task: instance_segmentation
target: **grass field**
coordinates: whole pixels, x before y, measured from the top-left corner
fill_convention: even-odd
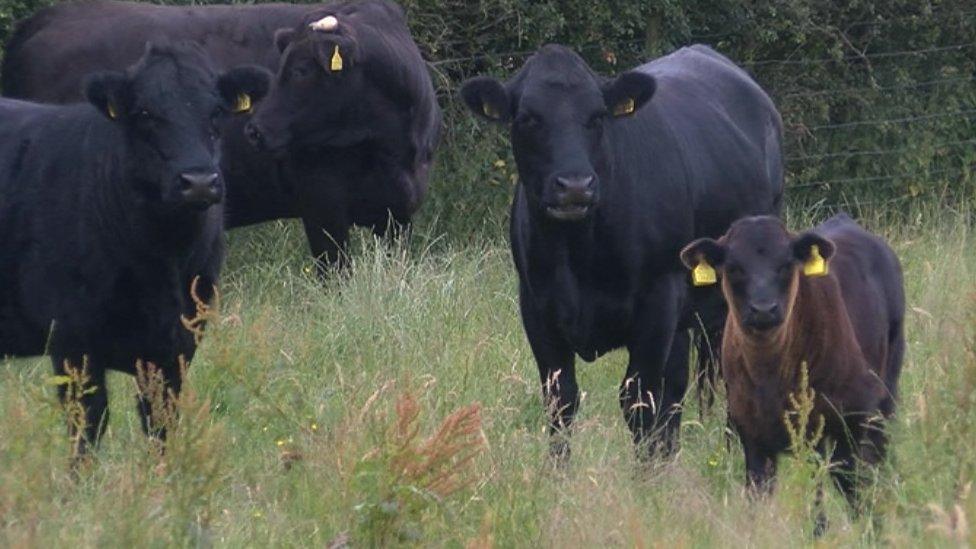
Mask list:
[[[553,471],[546,462],[547,443],[535,367],[517,315],[515,278],[501,227],[484,240],[461,243],[429,237],[422,227],[409,248],[388,252],[368,241],[358,244],[350,277],[321,286],[310,274],[298,225],[279,223],[233,234],[222,290],[221,320],[214,322],[189,373],[180,423],[163,458],[151,451],[138,426],[132,377],[111,375],[112,419],[101,450],[75,477],[68,466],[68,444],[45,357],[0,365],[0,546],[345,546],[402,544],[433,547],[784,546],[810,544],[812,495],[824,467],[808,459],[784,459],[777,493],[767,501],[752,502],[744,495],[741,451],[735,441],[727,451],[723,404],[702,413],[689,398],[678,458],[649,470],[638,470],[615,397],[626,357],[618,352],[580,368],[580,383],[585,394],[569,469]],[[976,241],[969,212],[917,207],[889,218],[866,211],[867,226],[887,236],[903,260],[907,280],[909,345],[890,460],[869,492],[875,517],[851,519],[835,490],[827,491],[828,545],[953,546],[976,541],[976,496],[969,493],[976,463],[976,296]],[[819,214],[793,211],[794,228]]]

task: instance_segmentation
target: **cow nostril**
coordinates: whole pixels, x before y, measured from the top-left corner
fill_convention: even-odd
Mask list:
[[[197,189],[204,189],[213,187],[219,178],[219,174],[214,172],[189,172],[180,175],[180,182],[181,190],[186,191]]]
[[[573,177],[561,176],[556,177],[556,183],[560,190],[567,191],[585,191],[590,190],[595,180],[595,177],[591,175],[585,176],[577,176]]]
[[[769,303],[752,303],[749,305],[751,313],[756,314],[771,315],[775,315],[778,313],[779,307],[778,303],[774,302]]]

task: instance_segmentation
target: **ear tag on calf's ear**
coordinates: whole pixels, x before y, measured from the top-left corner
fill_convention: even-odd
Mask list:
[[[692,279],[694,287],[699,287],[713,285],[717,283],[717,275],[715,270],[708,262],[703,259],[702,258],[692,271]]]
[[[828,273],[828,265],[826,260],[821,256],[818,245],[811,245],[810,257],[804,264],[803,269],[804,275],[814,277],[826,276]]]
[[[330,67],[333,72],[339,72],[343,70],[343,59],[340,53],[338,44],[336,45],[334,51],[331,61]]]
[[[118,118],[118,114],[114,106],[110,101],[106,105],[106,110],[109,117],[109,118],[114,119],[113,120]]]
[[[620,102],[614,107],[613,112],[613,116],[624,116],[629,115],[634,113],[636,109],[636,101],[632,98],[626,98]]]
[[[246,93],[241,93],[237,96],[233,111],[235,113],[247,113],[251,111],[252,107],[252,101],[250,96]]]

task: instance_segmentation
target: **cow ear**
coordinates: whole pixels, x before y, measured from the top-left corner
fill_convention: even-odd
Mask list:
[[[511,111],[509,95],[502,83],[491,77],[480,76],[467,80],[461,88],[461,95],[468,108],[476,115],[484,119],[494,122],[504,123],[509,121],[511,117]]]
[[[128,83],[126,76],[122,72],[100,72],[92,74],[85,78],[83,89],[84,94],[88,101],[107,117],[112,120],[117,120],[126,112],[125,93]]]
[[[692,281],[695,286],[705,286],[717,283],[717,270],[725,261],[725,247],[719,242],[709,238],[703,238],[694,241],[686,246],[680,253],[681,262],[692,272]]]
[[[284,51],[293,40],[298,31],[290,28],[280,28],[274,34],[274,43],[280,54],[284,52]]]
[[[251,111],[255,102],[263,98],[268,92],[272,77],[271,72],[262,67],[252,66],[240,66],[223,73],[218,79],[217,84],[218,91],[225,102],[230,105],[231,112],[238,113],[247,113]]]
[[[803,263],[803,273],[808,276],[823,276],[828,274],[828,263],[835,250],[835,246],[833,242],[812,231],[807,231],[795,237],[792,244],[793,254],[797,261]]]
[[[605,104],[614,117],[624,117],[632,115],[644,105],[654,94],[656,90],[656,81],[653,76],[639,71],[629,71],[621,74],[617,77],[603,85],[603,93]]]

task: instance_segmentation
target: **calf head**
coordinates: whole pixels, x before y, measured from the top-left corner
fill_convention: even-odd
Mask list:
[[[164,211],[174,211],[188,208],[202,210],[222,200],[223,184],[219,168],[219,128],[222,117],[247,110],[266,93],[268,86],[266,70],[241,66],[219,75],[215,73],[206,53],[197,44],[148,44],[142,57],[137,63],[123,72],[105,72],[88,75],[84,87],[85,96],[101,113],[124,131],[126,147],[124,158],[126,178],[136,183],[138,194],[151,206]]]
[[[361,61],[360,46],[354,28],[346,19],[320,12],[306,17],[304,22],[296,28],[279,29],[275,35],[275,43],[281,53],[280,66],[271,91],[246,128],[247,137],[259,148],[280,152],[290,146],[340,146],[350,144],[340,141],[349,137],[348,132],[339,131],[351,125],[362,131],[366,124],[351,122],[363,102],[367,83]]]
[[[564,221],[579,221],[585,219],[599,206],[601,183],[609,184],[613,176],[611,144],[607,134],[607,126],[632,115],[653,97],[657,84],[652,76],[636,71],[626,72],[611,80],[595,74],[577,54],[563,46],[546,46],[533,55],[516,75],[504,83],[489,77],[477,77],[466,82],[461,89],[462,98],[475,115],[487,120],[509,125],[513,151],[522,184],[533,210],[553,219]]]
[[[775,217],[763,216],[742,219],[734,223],[726,234],[718,240],[705,238],[694,241],[682,250],[681,259],[685,266],[693,271],[693,279],[697,285],[712,283],[720,279],[723,294],[738,324],[753,333],[765,332],[780,327],[793,312],[800,276],[826,276],[829,260],[835,250],[833,242],[811,231],[795,235],[788,232],[783,223]]]

